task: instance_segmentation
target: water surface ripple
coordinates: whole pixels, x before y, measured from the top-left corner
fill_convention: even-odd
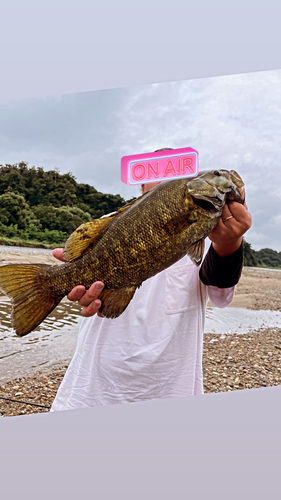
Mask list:
[[[81,306],[67,302],[63,302],[31,333],[21,338],[17,336],[12,328],[11,321],[11,305],[10,301],[2,301],[0,304],[0,382],[30,375],[42,367],[48,367],[60,363],[68,363],[71,359],[75,349],[79,327],[82,318],[80,315]]]

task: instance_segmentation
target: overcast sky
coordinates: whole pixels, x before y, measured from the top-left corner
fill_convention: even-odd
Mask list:
[[[126,199],[139,194],[139,188],[127,186],[120,181],[121,157],[125,155],[150,152],[163,147],[180,148],[189,146],[199,151],[199,169],[222,168],[237,170],[245,182],[248,207],[253,216],[253,226],[244,238],[257,250],[266,247],[281,251],[281,171],[280,167],[281,151],[281,70],[151,85],[119,89],[98,91],[36,99],[0,103],[0,164],[26,162],[31,166],[42,167],[46,170],[58,168],[61,173],[72,172],[78,182],[90,183],[101,192],[120,194]]]

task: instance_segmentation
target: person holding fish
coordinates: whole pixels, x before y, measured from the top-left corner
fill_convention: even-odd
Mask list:
[[[87,291],[84,286],[75,286],[68,296],[69,300],[78,302],[82,307],[83,320],[79,334],[76,351],[60,387],[52,407],[52,411],[121,403],[142,401],[153,399],[202,394],[203,390],[202,358],[203,350],[203,335],[206,304],[209,297],[217,307],[224,307],[230,304],[234,295],[234,288],[239,280],[242,271],[243,259],[242,235],[251,227],[251,216],[244,201],[244,190],[242,186],[239,190],[243,202],[229,201],[223,207],[219,220],[209,235],[210,245],[200,269],[196,266],[202,254],[202,248],[193,251],[162,272],[144,282],[125,312],[118,318],[114,320],[104,318],[100,310],[102,303],[99,297],[105,285],[100,281],[93,283]],[[151,191],[160,183],[142,185],[142,194]],[[63,249],[55,249],[53,255],[63,261]]]
[[[242,271],[243,259],[242,235],[251,227],[251,217],[245,204],[244,182],[234,170],[212,170],[199,173],[196,178],[171,180],[142,186],[143,195],[113,214],[85,223],[70,235],[64,248],[54,250],[52,254],[64,263],[56,266],[25,264],[0,266],[0,289],[12,298],[12,323],[17,334],[23,337],[43,321],[65,296],[81,305],[83,320],[80,328],[75,352],[52,406],[53,411],[191,395],[203,394],[202,356],[203,352],[203,335],[207,298],[220,308],[230,304]],[[205,240],[209,239],[205,250]]]

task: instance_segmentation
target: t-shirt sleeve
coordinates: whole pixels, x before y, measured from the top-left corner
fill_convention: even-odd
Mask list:
[[[235,286],[238,282],[241,276],[243,265],[243,242],[240,247],[232,255],[225,257],[218,256],[211,244],[208,253],[207,253],[199,272],[199,276],[203,284],[207,286],[214,286],[220,288],[230,288]]]

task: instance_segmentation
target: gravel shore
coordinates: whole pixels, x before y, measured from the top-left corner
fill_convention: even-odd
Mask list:
[[[240,281],[236,287],[235,296],[231,306],[234,307],[243,307],[254,310],[272,310],[281,311],[281,270],[273,270],[250,268],[244,268],[242,274]]]
[[[264,387],[272,386],[281,384],[281,328],[268,328],[254,331],[246,335],[234,334],[223,336],[211,333],[204,335],[203,369],[204,379],[204,393],[212,393]],[[0,415],[5,416],[24,415],[34,413],[48,412],[67,368],[62,360],[62,364],[40,371],[29,377],[16,379],[0,386]],[[232,306],[258,310],[281,310],[281,272],[277,271],[244,268],[241,279],[236,288],[236,293]],[[0,262],[21,260],[23,256],[3,253],[0,252]],[[41,253],[40,262],[47,258],[49,263],[58,262],[50,255],[44,257]],[[38,256],[30,253],[27,260],[39,262]]]
[[[281,328],[275,329],[264,329],[252,332],[246,335],[241,335],[237,334],[227,335],[222,339],[221,336],[213,334],[205,334],[204,339],[203,370],[204,382],[204,393],[211,393],[273,386],[281,384]]]

